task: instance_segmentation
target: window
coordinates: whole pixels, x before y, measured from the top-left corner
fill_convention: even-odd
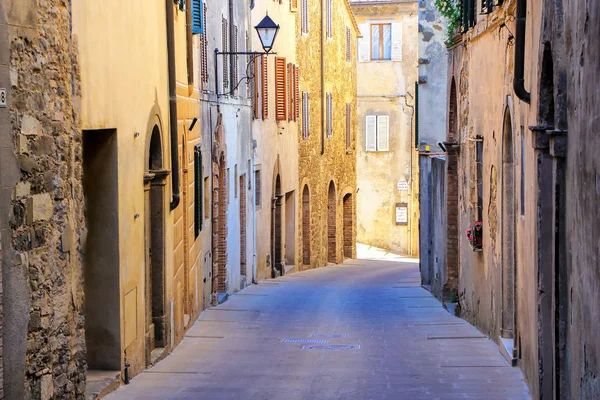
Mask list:
[[[346,150],[350,149],[351,145],[351,104],[347,102],[346,107]]]
[[[371,60],[391,60],[391,44],[392,24],[371,24]]]
[[[201,34],[201,60],[200,65],[202,77],[202,81],[204,85],[208,85],[208,42],[206,33],[205,32]],[[206,26],[207,9],[205,5],[203,8],[203,26]]]
[[[287,94],[286,63],[286,59],[282,57],[275,57],[275,112],[277,121],[285,121],[287,118]]]
[[[210,201],[211,193],[209,189],[209,178],[207,177],[205,178],[204,179],[204,189],[203,193],[204,199],[203,197],[204,203],[204,218],[207,219],[210,217]]]
[[[237,198],[238,196],[238,187],[235,183],[236,178],[237,180],[238,174],[238,166],[239,165],[235,164],[234,169],[234,182],[232,182],[234,185],[234,197]]]
[[[477,178],[477,221],[483,222],[483,137],[477,137],[476,146],[476,156]]]
[[[346,28],[346,61],[349,62],[351,61],[351,43],[352,41],[351,32],[350,28]]]
[[[389,116],[366,116],[366,152],[384,152],[389,151]]]
[[[259,170],[255,170],[255,204],[258,209],[261,205],[261,171]]]
[[[521,126],[521,177],[520,188],[521,216],[525,217],[525,135],[524,128],[525,127]]]
[[[231,65],[232,86],[235,87],[238,82],[238,56],[234,55],[230,57]],[[235,24],[233,28],[232,47],[232,52],[238,52],[238,28]]]
[[[309,92],[303,92],[302,95],[302,136],[303,140],[308,140],[309,136],[310,113],[309,106]]]
[[[326,26],[327,30],[327,38],[331,39],[332,37],[333,39],[333,32],[332,13],[333,15],[332,6],[332,0],[325,0],[327,1],[326,8],[326,12],[327,22]]]
[[[290,0],[290,11],[294,12],[298,10],[298,0]]]
[[[294,92],[294,121],[298,120],[300,116],[300,105],[299,78],[299,68],[296,66],[294,66],[294,84],[293,88]]]
[[[261,85],[261,94],[262,102],[261,100],[262,112],[262,119],[265,120],[268,118],[268,76],[268,60],[266,55],[262,55],[262,62]]]
[[[204,34],[204,29],[203,4],[203,0],[191,0],[192,20],[192,34]]]
[[[194,150],[194,223],[195,238],[197,239],[202,229],[203,217],[203,201],[204,203],[203,194],[203,183],[202,179],[203,175],[202,156],[201,151],[199,146],[196,146]]]
[[[462,0],[461,4],[462,18],[462,31],[465,32],[471,27],[475,26],[477,17],[476,12],[477,4],[477,0]],[[484,2],[487,0],[483,0]]]
[[[302,0],[301,21],[302,34],[308,34],[309,24],[309,19],[308,14],[309,16],[308,4],[309,0]]]
[[[326,123],[327,137],[331,139],[333,135],[332,128],[333,107],[332,98],[332,94],[327,92],[326,97]]]
[[[222,51],[226,52],[229,51],[228,42],[228,24],[227,19],[223,18],[222,21]],[[225,89],[229,87],[229,61],[227,55],[223,55],[223,88]]]

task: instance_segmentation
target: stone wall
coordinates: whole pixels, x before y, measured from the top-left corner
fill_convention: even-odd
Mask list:
[[[2,156],[3,188],[6,177],[4,163],[17,157],[19,168],[16,179],[19,183],[12,189],[12,208],[9,214],[9,230],[3,230],[3,258],[4,293],[12,302],[5,303],[4,314],[5,319],[3,349],[5,396],[10,399],[33,398],[83,398],[85,387],[85,358],[81,248],[85,229],[81,173],[81,132],[72,99],[79,91],[77,60],[71,34],[71,12],[69,3],[59,0],[50,0],[42,2],[17,0],[3,2],[3,15],[10,27],[3,39],[10,49],[10,82],[3,77],[3,87],[9,87],[10,127],[13,136],[8,139],[2,131]]]
[[[356,202],[356,128],[354,123],[356,116],[356,41],[358,30],[350,7],[346,0],[334,0],[333,7],[333,39],[323,38],[323,60],[321,60],[321,35],[326,36],[325,21],[325,4],[317,1],[309,2],[309,35],[303,35],[301,31],[301,12],[297,13],[296,22],[296,37],[298,61],[300,72],[300,92],[308,92],[310,96],[309,112],[310,116],[309,137],[307,141],[302,138],[301,123],[298,129],[299,151],[299,194],[307,184],[310,192],[310,265],[315,268],[328,264],[328,191],[332,181],[335,187],[335,210],[336,216],[335,259],[337,263],[343,262],[343,199],[349,194],[351,201]],[[322,113],[326,93],[331,93],[333,100],[332,138],[327,138]],[[351,146],[346,150],[346,103],[351,104]],[[350,61],[346,61],[346,28],[350,28],[351,36],[351,54]],[[356,215],[354,215],[352,241],[356,240]]]
[[[598,113],[600,109],[600,10],[600,3],[580,0],[566,0],[563,11],[557,8],[558,20],[564,11],[566,51],[564,59],[566,65],[569,103],[568,108],[568,130],[569,146],[566,171],[566,190],[568,194],[566,206],[566,236],[569,252],[567,267],[570,275],[569,290],[572,295],[569,311],[570,319],[566,352],[569,356],[566,368],[569,385],[567,397],[584,399],[600,398],[600,344],[597,326],[600,319],[600,275],[598,267],[600,263],[600,217],[598,213],[600,162],[598,155],[600,151],[600,132],[598,122]]]

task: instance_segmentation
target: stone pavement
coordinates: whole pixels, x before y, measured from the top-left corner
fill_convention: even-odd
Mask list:
[[[437,300],[421,287],[418,266],[415,260],[370,252],[365,259],[350,261],[344,264],[288,275],[276,280],[263,281],[240,292],[218,307],[206,310],[172,354],[151,369],[141,374],[107,398],[111,400],[182,399],[259,399],[263,400],[328,399],[530,399],[519,369],[510,367],[498,351],[498,347],[469,324],[448,314]]]

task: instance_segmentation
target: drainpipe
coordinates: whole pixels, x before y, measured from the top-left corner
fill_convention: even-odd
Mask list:
[[[527,0],[517,0],[516,15],[516,27],[515,50],[514,84],[514,90],[517,97],[521,100],[527,103],[530,103],[530,93],[526,91],[524,81],[524,70],[526,22],[527,4]]]
[[[320,10],[321,14],[321,30],[320,43],[320,54],[321,94],[321,155],[323,155],[325,150],[325,132],[326,128],[325,113],[325,90],[324,86],[325,82],[325,62],[324,58],[325,36],[324,29],[326,25],[324,20],[325,16],[324,10],[324,0],[321,0],[321,6]]]
[[[178,128],[177,113],[176,80],[175,55],[174,30],[174,6],[172,0],[166,0],[166,15],[167,43],[169,94],[169,111],[171,154],[171,165],[172,169],[171,173],[172,181],[172,200],[169,207],[171,211],[177,208],[180,202],[180,184],[179,169],[178,146],[178,136],[177,132]]]

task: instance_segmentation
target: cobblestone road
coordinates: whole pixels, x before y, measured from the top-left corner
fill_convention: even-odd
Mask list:
[[[499,353],[497,346],[464,321],[448,314],[436,299],[419,286],[418,264],[414,261],[370,252],[371,260],[355,260],[343,265],[302,272],[252,286],[233,296],[225,303],[202,313],[199,320],[171,355],[108,397],[109,400],[188,399],[263,399],[411,399],[529,399],[527,389],[519,370],[510,366]]]

